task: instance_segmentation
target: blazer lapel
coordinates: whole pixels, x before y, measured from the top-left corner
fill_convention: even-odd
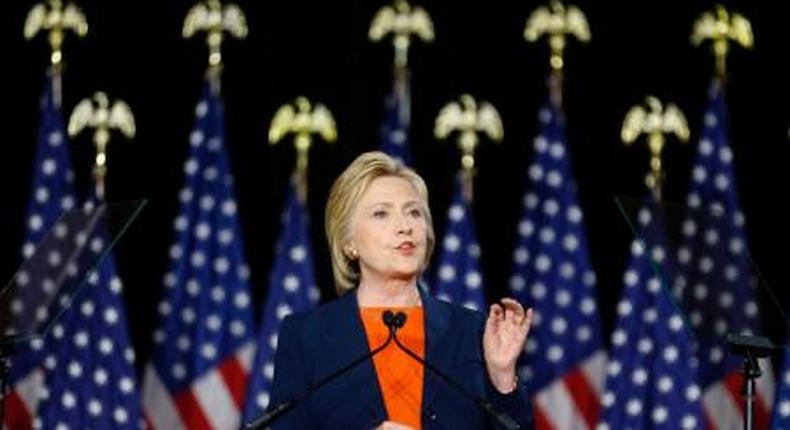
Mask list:
[[[425,325],[425,361],[443,372],[449,372],[452,364],[454,346],[453,337],[449,336],[451,327],[451,316],[449,307],[443,305],[440,301],[421,289],[421,297],[424,311]],[[425,369],[424,378],[423,409],[428,415],[432,414],[431,407],[435,400],[441,382],[436,376],[431,374]]]
[[[327,319],[328,324],[322,329],[324,350],[326,354],[327,369],[332,372],[371,352],[359,311],[355,289],[344,294],[338,301],[338,306],[333,309],[334,315]],[[346,402],[357,402],[360,407],[358,418],[362,420],[366,418],[377,423],[385,419],[387,415],[374,366],[371,359],[361,363],[337,381],[339,392],[346,393],[354,393],[354,399],[348,398]]]

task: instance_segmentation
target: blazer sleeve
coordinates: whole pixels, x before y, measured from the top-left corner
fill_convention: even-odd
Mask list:
[[[275,356],[275,366],[271,399],[269,405],[269,411],[284,401],[294,400],[298,396],[304,393],[310,386],[309,372],[306,364],[304,346],[301,340],[301,332],[298,315],[290,315],[282,321],[279,333],[277,350]],[[309,398],[303,399],[290,410],[276,420],[272,425],[272,429],[297,429],[310,428],[309,419]]]
[[[487,396],[489,401],[500,411],[504,413],[518,423],[521,429],[529,429],[533,428],[532,408],[527,389],[524,383],[519,382],[517,389],[510,393],[502,394],[495,388],[486,374]]]

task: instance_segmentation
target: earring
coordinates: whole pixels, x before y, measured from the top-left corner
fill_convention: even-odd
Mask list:
[[[356,248],[349,246],[346,249],[347,255],[351,260],[355,260],[358,259],[358,252]]]

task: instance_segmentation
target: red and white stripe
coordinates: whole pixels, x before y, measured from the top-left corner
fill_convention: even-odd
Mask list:
[[[536,429],[557,429],[580,430],[594,429],[598,421],[601,408],[600,401],[603,389],[606,360],[605,352],[599,351],[583,362],[572,371],[567,373],[537,393],[533,398]]]
[[[28,430],[33,428],[33,421],[38,404],[42,397],[42,393],[44,382],[44,373],[39,368],[31,372],[12,386],[5,400],[0,399],[0,401],[5,401],[5,410],[4,423],[6,428],[16,430]]]
[[[744,378],[742,373],[738,371],[732,371],[722,380],[710,386],[703,394],[703,401],[708,428],[712,430],[742,430],[745,411],[744,399],[742,394],[744,385]],[[769,428],[771,413],[771,408],[774,403],[775,391],[775,379],[771,364],[768,360],[760,359],[760,366],[763,372],[762,376],[758,378],[756,386],[757,396],[754,406],[755,416],[755,428]]]
[[[155,368],[150,363],[146,368],[143,387],[143,406],[147,420],[153,430],[202,429],[210,430],[237,429],[240,423],[247,383],[251,369],[254,352],[254,342],[249,342],[215,368],[195,380],[188,390],[171,395],[159,377]]]

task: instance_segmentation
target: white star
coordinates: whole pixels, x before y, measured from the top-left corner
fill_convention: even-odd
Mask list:
[[[200,200],[200,206],[202,210],[207,212],[212,210],[213,209],[215,205],[215,201],[213,197],[209,195],[204,195]]]
[[[572,299],[571,293],[565,289],[560,289],[555,296],[555,301],[559,307],[565,307],[569,305]]]
[[[564,354],[563,350],[560,346],[556,345],[552,345],[548,350],[547,356],[550,361],[555,363],[561,360]]]
[[[452,252],[456,252],[460,248],[461,242],[457,235],[451,233],[446,236],[444,242],[444,247],[446,251]]]
[[[306,257],[306,249],[302,246],[298,245],[294,246],[290,249],[289,255],[291,260],[297,263],[303,262]]]
[[[617,346],[623,346],[627,340],[627,336],[625,332],[621,329],[618,329],[613,333],[612,338],[612,343]]]
[[[555,170],[551,170],[548,174],[547,177],[547,181],[548,185],[554,188],[558,188],[562,183],[562,177],[560,173]]]
[[[101,353],[105,355],[109,355],[113,351],[114,347],[112,340],[108,338],[102,338],[99,343],[99,349]]]
[[[529,251],[524,247],[522,246],[517,248],[514,252],[514,261],[516,264],[523,265],[527,263],[529,259]]]
[[[545,244],[550,244],[554,242],[556,234],[552,228],[550,227],[545,227],[540,230],[540,241]]]
[[[533,234],[534,230],[534,224],[529,220],[524,220],[519,223],[519,234],[523,237],[527,238],[531,236]]]
[[[73,361],[69,364],[68,368],[68,372],[71,377],[75,379],[80,377],[82,374],[82,367],[79,362]]]
[[[536,258],[535,263],[535,267],[539,272],[544,273],[548,271],[552,267],[552,263],[550,258],[543,253]]]
[[[482,277],[477,271],[473,271],[466,274],[465,279],[465,285],[470,289],[477,289],[481,287],[482,281]]]
[[[528,174],[530,178],[534,181],[539,181],[543,179],[544,173],[543,169],[540,165],[536,164],[533,164],[529,169]]]
[[[632,416],[636,416],[640,414],[642,410],[642,403],[639,399],[632,398],[627,402],[626,409],[627,413]]]
[[[662,376],[658,381],[658,388],[661,393],[665,393],[665,394],[671,391],[674,385],[672,379],[668,376]]]
[[[635,369],[632,374],[632,381],[635,385],[639,386],[644,385],[648,378],[648,376],[647,372],[643,369],[639,368],[640,369]]]
[[[97,385],[101,386],[105,385],[109,378],[108,374],[104,369],[100,368],[94,371],[94,381]]]
[[[293,311],[290,306],[284,303],[283,303],[278,306],[276,311],[277,317],[280,320],[284,319],[287,316],[294,312]]]
[[[537,300],[541,300],[546,296],[547,290],[546,286],[541,282],[535,282],[531,287],[531,296]]]
[[[459,204],[455,204],[450,207],[448,214],[451,221],[455,222],[459,222],[465,216],[465,212],[463,207]]]
[[[184,188],[180,190],[179,194],[179,198],[182,203],[188,203],[192,200],[193,196],[193,193],[191,189],[187,188]]]
[[[557,214],[559,210],[559,206],[557,202],[553,199],[548,199],[544,202],[544,206],[543,209],[546,214],[550,216],[553,216]]]
[[[190,158],[185,162],[184,167],[184,173],[191,176],[195,174],[199,167],[198,163],[194,158]]]
[[[554,334],[558,335],[562,335],[566,331],[567,327],[567,322],[561,317],[555,317],[552,321],[551,325],[551,329]]]
[[[283,280],[283,285],[286,291],[293,293],[299,290],[300,282],[299,278],[296,275],[290,274],[285,276]]]
[[[538,197],[534,194],[534,193],[530,192],[524,196],[524,206],[528,209],[533,209],[538,205],[539,201]]]
[[[67,409],[72,409],[76,404],[76,397],[71,392],[67,391],[65,391],[62,396],[61,398],[61,402],[63,406]]]
[[[548,143],[547,139],[543,136],[537,136],[534,140],[533,144],[536,151],[540,153],[545,152],[548,148]],[[546,124],[550,119],[550,113],[544,110],[539,114],[542,121]],[[547,117],[546,118],[544,122],[543,112],[546,112]]]
[[[233,303],[238,309],[243,309],[250,305],[250,295],[243,291],[240,291],[233,296]]]
[[[193,146],[197,146],[203,143],[204,139],[204,134],[199,130],[194,130],[190,135],[190,144]]]
[[[440,266],[439,273],[439,279],[445,282],[449,282],[455,279],[456,275],[454,267],[448,264]]]

